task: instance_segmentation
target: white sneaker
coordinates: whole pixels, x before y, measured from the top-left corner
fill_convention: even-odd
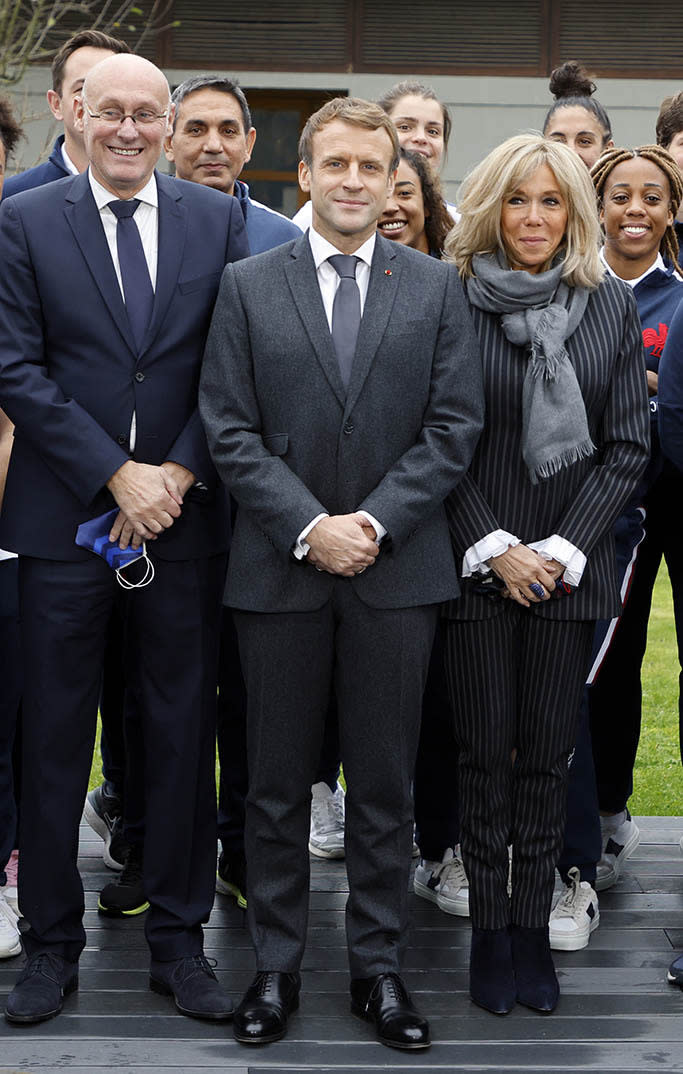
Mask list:
[[[602,845],[602,855],[597,867],[595,890],[600,891],[607,889],[617,882],[623,863],[639,845],[640,832],[627,809],[614,817],[601,817]]]
[[[18,920],[12,909],[1,894],[0,896],[0,958],[7,958],[15,956],[21,953],[22,947],[18,925]]]
[[[333,793],[325,781],[314,784],[311,789],[312,795],[310,831],[308,848],[311,854],[324,858],[341,858],[345,857],[344,838],[344,823],[345,819],[344,802],[344,790],[338,782]]]
[[[413,884],[414,893],[433,902],[444,912],[465,917],[469,916],[469,888],[468,881],[458,847],[454,850],[448,847],[441,862],[433,862],[421,859],[415,869]]]
[[[549,920],[549,929],[550,947],[555,950],[575,951],[585,948],[588,944],[591,932],[598,927],[600,919],[597,894],[587,881],[581,881],[579,869],[573,866],[569,871],[570,883],[551,912]]]
[[[21,916],[18,903],[18,851],[14,849],[5,867],[6,884],[0,888],[0,899],[4,898],[17,917]]]

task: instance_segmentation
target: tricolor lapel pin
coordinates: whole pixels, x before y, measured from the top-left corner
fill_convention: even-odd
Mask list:
[[[392,270],[390,269],[385,269],[385,275],[387,276],[391,276],[392,274]]]

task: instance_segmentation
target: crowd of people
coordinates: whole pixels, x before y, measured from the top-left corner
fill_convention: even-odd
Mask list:
[[[556,69],[542,133],[511,134],[465,178],[457,208],[446,201],[438,178],[452,128],[448,109],[431,88],[413,80],[395,84],[376,102],[334,97],[308,119],[299,142],[299,185],[310,198],[291,221],[253,199],[241,175],[257,140],[245,94],[233,78],[196,75],[170,91],[163,72],[99,30],[77,33],[55,56],[47,104],[64,127],[47,162],[6,179],[0,212],[0,603],[2,670],[0,733],[0,958],[27,957],[4,1010],[10,1024],[34,1024],[56,1015],[77,985],[85,903],[76,859],[81,813],[102,838],[104,861],[118,876],[99,893],[99,912],[124,918],[144,914],[152,987],[188,1016],[232,1023],[237,1041],[260,1044],[281,1039],[299,1002],[308,916],[309,856],[346,859],[349,885],[346,919],[352,1008],[389,1047],[423,1049],[431,1043],[429,1021],[415,1008],[401,976],[411,887],[446,913],[471,918],[470,995],[478,1006],[502,1016],[518,1004],[548,1014],[560,997],[551,951],[583,949],[599,922],[598,893],[614,884],[640,836],[628,809],[641,722],[640,677],[654,582],[663,556],[671,579],[681,667],[683,594],[669,505],[680,499],[683,461],[683,92],[662,102],[653,145],[618,148],[592,81],[578,62]],[[217,890],[246,909],[257,973],[235,1010],[203,952],[203,934]],[[0,185],[22,134],[8,101],[0,101]],[[87,791],[99,710],[103,783]],[[669,980],[683,985],[683,955],[670,966]],[[162,150],[175,175],[155,169]],[[556,869],[564,889],[552,905]],[[215,744],[221,769],[216,803]]]

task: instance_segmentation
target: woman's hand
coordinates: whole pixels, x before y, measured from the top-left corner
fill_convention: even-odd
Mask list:
[[[488,562],[489,566],[504,583],[510,597],[525,607],[529,607],[531,603],[539,603],[548,599],[555,585],[555,579],[564,569],[556,560],[546,561],[525,545],[521,544],[509,548],[499,556],[491,558]],[[537,587],[535,592],[529,587]]]

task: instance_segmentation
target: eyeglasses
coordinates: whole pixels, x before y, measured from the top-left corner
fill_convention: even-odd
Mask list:
[[[158,115],[149,109],[139,109],[132,113],[125,113],[119,109],[111,108],[104,109],[99,112],[92,112],[84,101],[84,106],[90,117],[110,126],[119,126],[129,117],[136,126],[148,126],[168,117],[168,110]]]

